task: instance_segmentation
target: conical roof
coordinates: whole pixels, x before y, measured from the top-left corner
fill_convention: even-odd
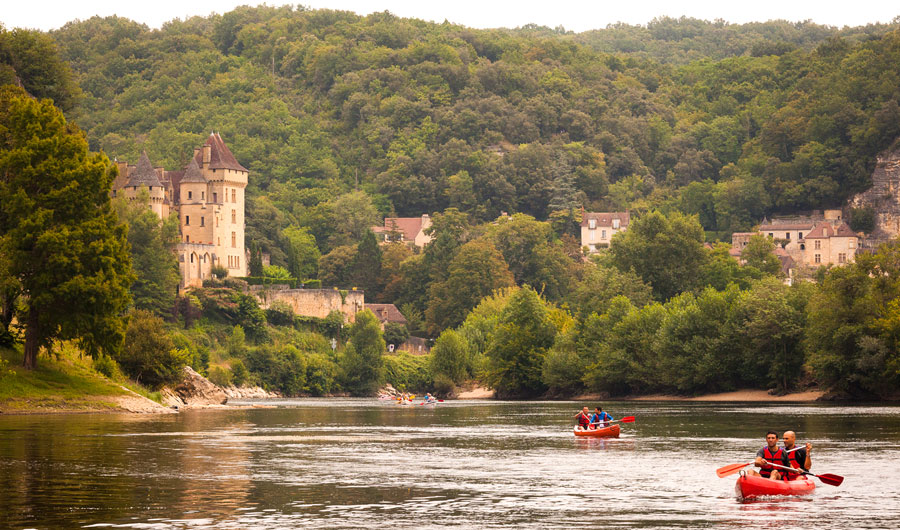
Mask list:
[[[204,145],[210,147],[210,161],[208,167],[211,169],[228,169],[247,172],[250,171],[241,165],[236,159],[230,150],[225,144],[221,137],[218,133],[211,133]],[[196,155],[202,161],[202,151]]]
[[[126,187],[139,187],[143,186],[152,187],[162,187],[157,174],[150,161],[146,151],[143,151],[136,168],[129,177]]]
[[[190,163],[180,181],[180,183],[206,183],[206,180],[203,175],[196,158],[192,158]]]

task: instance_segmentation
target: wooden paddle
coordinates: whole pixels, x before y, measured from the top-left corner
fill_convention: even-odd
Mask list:
[[[616,423],[620,422],[625,423],[631,423],[635,422],[635,417],[633,416],[626,416],[619,420],[600,421],[596,422],[592,422],[591,425],[596,425],[600,423]]]

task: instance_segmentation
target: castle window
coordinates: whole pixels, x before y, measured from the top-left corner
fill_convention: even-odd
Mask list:
[[[232,236],[231,246],[234,248],[236,247],[236,232],[232,232],[231,236]]]
[[[613,219],[612,224],[612,228],[614,229],[618,229],[620,226],[620,220],[618,219]]]
[[[200,227],[201,225],[201,227],[205,226],[205,217],[201,217]]]
[[[185,218],[185,226],[189,226],[190,224],[190,219],[189,215],[186,215]]]
[[[846,253],[839,253],[838,258],[838,263],[842,264],[845,263],[846,263]]]
[[[814,246],[815,249],[818,250],[821,248],[821,242],[820,240],[816,240]]]
[[[596,219],[589,219],[589,229],[591,229],[592,230],[596,228]]]
[[[190,240],[189,235],[185,235],[185,241],[186,243],[190,243]],[[193,261],[193,258],[192,259]]]
[[[217,203],[218,202],[217,197],[217,192],[213,192],[213,203]]]
[[[607,237],[607,233],[605,229],[601,231],[601,239],[604,239],[604,241]]]
[[[236,210],[233,209],[231,213],[231,221],[233,224],[236,223]]]
[[[800,248],[801,250],[805,250],[805,244],[800,244]]]
[[[240,268],[240,256],[236,256],[235,259],[235,268]]]
[[[236,190],[234,189],[232,189],[232,193],[231,202],[236,202]]]
[[[814,262],[818,264],[821,263],[821,255],[819,254],[815,254],[814,257]]]
[[[192,192],[190,191],[188,191],[188,198],[189,200],[192,199]]]
[[[790,233],[788,232],[786,232],[785,237],[785,239],[790,240]]]
[[[201,191],[201,200],[205,200],[205,191]]]
[[[798,239],[802,239],[803,237],[802,232],[798,232]]]
[[[190,260],[192,264],[193,262],[194,264],[195,259],[194,261],[194,254],[191,254]]]

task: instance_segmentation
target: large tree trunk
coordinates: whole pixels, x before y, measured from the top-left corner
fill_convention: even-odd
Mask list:
[[[23,365],[25,369],[32,370],[36,368],[37,364],[37,355],[40,348],[39,344],[40,334],[40,326],[39,319],[33,313],[28,315],[25,339]]]

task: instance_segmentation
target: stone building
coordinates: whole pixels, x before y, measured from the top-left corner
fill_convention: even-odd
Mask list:
[[[747,245],[751,236],[761,234],[774,240],[779,257],[784,264],[786,257],[790,257],[793,264],[800,266],[818,267],[824,265],[840,265],[852,262],[861,244],[858,235],[851,230],[843,220],[841,210],[825,210],[824,213],[816,212],[809,216],[790,217],[763,221],[756,232],[741,232],[732,234],[732,255],[740,255],[740,251]]]
[[[130,199],[136,198],[140,189],[146,187],[150,195],[150,208],[163,219],[173,212],[178,215],[182,241],[175,247],[182,276],[181,287],[201,286],[203,280],[210,277],[212,266],[219,265],[227,269],[229,276],[243,277],[247,275],[247,263],[245,245],[245,192],[250,172],[237,161],[218,133],[212,133],[203,145],[194,149],[194,155],[183,170],[171,171],[153,166],[146,152],[142,153],[136,167],[117,160],[119,175],[113,183],[112,196],[122,195]]]
[[[582,247],[587,247],[589,253],[597,252],[599,248],[608,248],[612,238],[616,233],[626,230],[628,226],[630,217],[629,212],[609,212],[605,213],[589,212],[583,212],[581,225],[581,243]]]
[[[429,214],[424,214],[420,217],[386,217],[384,220],[384,225],[372,227],[372,230],[375,234],[383,243],[394,242],[406,242],[422,249],[426,244],[432,240],[431,236],[425,233],[432,223]]]

